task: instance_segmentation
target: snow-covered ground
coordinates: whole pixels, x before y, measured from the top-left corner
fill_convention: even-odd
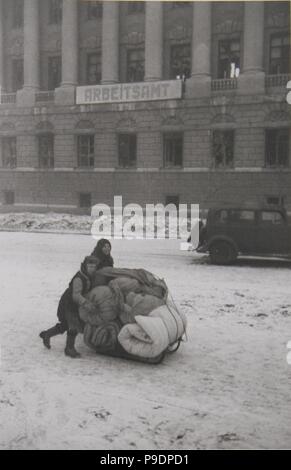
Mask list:
[[[114,227],[114,220],[110,213],[99,217],[99,212],[94,214],[92,209],[92,215],[84,215],[60,213],[51,212],[43,213],[20,212],[0,214],[0,231],[44,232],[49,233],[56,233],[89,234],[99,232],[101,224],[103,226],[103,235],[113,235]],[[179,217],[172,216],[170,224],[169,218],[165,218],[163,211],[159,217],[142,214],[134,213],[125,214],[124,212],[120,220],[124,233],[126,229],[130,232],[133,225],[136,232],[141,234],[152,231],[159,234],[157,238],[161,238],[161,234],[165,234],[167,238],[175,238],[177,234],[177,221],[185,239],[187,239],[186,232],[191,230],[191,222],[190,217],[183,217],[180,213]]]
[[[46,350],[38,337],[39,331],[55,323],[58,300],[84,256],[90,253],[95,243],[91,236],[0,232],[1,275],[1,324],[0,415],[0,449],[216,449],[291,448],[291,366],[286,362],[287,343],[291,338],[291,264],[286,262],[245,260],[232,267],[217,267],[209,265],[205,257],[192,253],[179,251],[179,241],[112,241],[115,264],[122,267],[143,267],[165,278],[176,301],[188,318],[188,339],[175,354],[167,356],[162,364],[153,366],[96,355],[85,346],[80,335],[76,346],[82,354],[82,359],[73,360],[63,355],[65,335],[52,339],[52,350]]]

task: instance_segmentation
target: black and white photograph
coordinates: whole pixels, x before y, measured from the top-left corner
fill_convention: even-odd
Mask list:
[[[103,451],[99,463],[137,468],[139,460],[131,452],[147,452],[145,465],[189,464],[189,453],[196,450],[291,450],[291,110],[290,1],[250,1],[0,0],[0,450],[67,450]],[[118,460],[117,450],[129,455]]]

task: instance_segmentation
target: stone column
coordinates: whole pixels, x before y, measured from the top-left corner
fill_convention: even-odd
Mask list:
[[[119,79],[119,1],[105,1],[103,4],[102,35],[102,84],[118,83]]]
[[[263,70],[264,27],[264,2],[256,1],[258,2],[245,2],[244,9],[244,25],[243,64],[242,62],[243,68],[238,79],[238,89],[241,94],[251,94],[264,93],[265,85],[265,74]]]
[[[3,4],[2,0],[0,0],[0,93],[4,91],[5,90],[4,85],[4,40],[3,21]]]
[[[192,67],[191,78],[186,81],[186,94],[190,97],[201,97],[210,96],[211,84],[211,78],[210,74],[211,64],[211,2],[206,1],[206,2],[195,1],[193,4],[193,17],[192,48]]]
[[[17,92],[17,105],[22,106],[32,106],[35,102],[35,94],[39,89],[40,84],[39,81],[40,58],[39,47],[39,0],[25,0],[24,3],[24,82],[23,89]]]
[[[75,103],[75,88],[78,83],[78,58],[79,54],[78,33],[78,0],[63,0],[62,23],[62,78],[61,87],[55,90],[55,100],[56,104],[68,105]]]
[[[146,4],[145,29],[145,80],[147,81],[162,80],[163,60],[163,3],[159,1],[158,2],[148,1]]]

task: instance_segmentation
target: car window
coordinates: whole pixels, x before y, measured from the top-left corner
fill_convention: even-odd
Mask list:
[[[252,210],[235,210],[231,209],[233,210],[222,210],[218,211],[215,215],[215,221],[221,223],[251,223],[255,221],[255,212]]]
[[[228,211],[226,210],[220,210],[215,213],[215,222],[224,223],[226,223],[228,219]]]
[[[262,211],[261,214],[261,219],[263,223],[268,224],[280,224],[284,223],[284,220],[281,213],[276,211]]]
[[[255,218],[255,214],[254,211],[250,210],[231,210],[229,213],[229,218],[230,222],[249,223],[254,222]]]

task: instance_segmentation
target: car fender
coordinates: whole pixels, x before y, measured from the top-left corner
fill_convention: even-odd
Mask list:
[[[225,241],[231,244],[237,254],[239,251],[238,247],[236,243],[232,238],[225,235],[216,235],[212,237],[207,241],[207,250],[209,250],[212,244],[217,241]]]

